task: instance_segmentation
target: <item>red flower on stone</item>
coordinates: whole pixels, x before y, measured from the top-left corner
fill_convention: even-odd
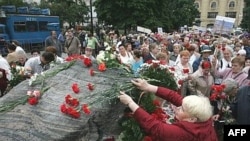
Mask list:
[[[65,102],[69,105],[73,107],[77,107],[79,104],[79,100],[70,96],[71,95],[67,95],[65,98]]]
[[[94,70],[92,68],[89,70],[90,76],[94,76],[95,74]]]
[[[39,102],[38,101],[37,97],[29,97],[28,99],[28,103],[31,105],[35,105]]]
[[[65,96],[65,102],[68,104],[71,102],[72,98],[70,94],[69,94]]]
[[[94,91],[94,85],[90,83],[87,84],[88,89],[92,91],[93,89]]]
[[[83,104],[82,107],[83,112],[87,114],[88,116],[91,112],[87,104]]]
[[[86,57],[86,58],[83,59],[83,62],[86,67],[88,67],[92,66],[92,62],[91,59]]]
[[[66,104],[62,104],[60,107],[61,112],[67,114],[67,108]]]
[[[80,91],[79,87],[77,83],[73,83],[72,85],[72,89],[74,92],[75,93],[79,93]]]
[[[98,70],[102,72],[106,70],[106,66],[105,63],[100,63],[98,66]]]
[[[70,106],[67,110],[67,112],[71,117],[75,118],[79,118],[80,116],[80,112],[75,109],[71,107]]]

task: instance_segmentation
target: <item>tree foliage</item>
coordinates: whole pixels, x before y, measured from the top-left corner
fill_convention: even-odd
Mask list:
[[[154,0],[125,0],[127,1],[121,0],[96,0],[94,4],[97,14],[99,22],[102,22],[107,25],[111,25],[116,26],[119,28],[130,29],[134,27],[139,26],[147,27],[151,29],[155,29],[158,27],[162,27],[168,31],[173,29],[177,29],[181,26],[186,25],[191,25],[199,12],[194,5],[194,0]]]
[[[83,23],[85,19],[84,20],[84,15],[87,15],[88,11],[89,11],[87,6],[86,5],[84,0],[45,0],[41,0],[40,5],[34,2],[35,3],[25,3],[21,0],[2,0],[1,2],[0,0],[0,5],[14,5],[17,7],[25,6],[32,7],[49,8],[51,13],[51,15],[55,15],[60,17],[60,21],[61,25],[64,21],[67,21],[70,25],[70,27],[74,27],[75,24],[79,23]]]
[[[27,5],[27,3],[25,3],[21,0],[1,0],[0,3],[0,5],[16,5],[14,6],[19,7]]]
[[[84,21],[84,15],[87,15],[88,11],[88,7],[86,5],[84,0],[76,0],[78,1],[72,0],[63,0],[65,1],[57,0],[46,0],[48,1],[42,0],[41,3],[40,7],[45,8],[50,8],[51,10],[51,14],[59,16],[60,18],[61,23],[64,23],[62,22],[67,21],[70,25],[70,27],[74,27],[76,23],[77,24],[85,22]]]
[[[243,18],[241,22],[241,26],[240,24],[241,27],[249,32],[250,30],[250,20],[249,22],[250,16],[250,0],[246,0],[244,1],[245,3],[245,8],[243,10]]]

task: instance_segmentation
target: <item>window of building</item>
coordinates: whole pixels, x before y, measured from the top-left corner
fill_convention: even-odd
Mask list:
[[[25,22],[14,22],[14,32],[26,32],[26,26]]]
[[[199,9],[199,3],[197,2],[194,3],[195,8]]]
[[[200,18],[201,14],[199,14],[201,13],[197,14],[195,18]]]
[[[30,32],[34,32],[38,31],[38,28],[37,21],[28,21],[26,22],[27,30]]]
[[[228,17],[232,18],[236,18],[236,12],[226,12],[225,16]]]
[[[218,12],[208,12],[207,18],[216,18],[216,17],[218,14]]]
[[[235,6],[235,2],[233,1],[232,0],[229,4],[229,8],[234,8]]]
[[[212,2],[211,5],[211,9],[216,9],[216,5],[217,7],[216,2]]]

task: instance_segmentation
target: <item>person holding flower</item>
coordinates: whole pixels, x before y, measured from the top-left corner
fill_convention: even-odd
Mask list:
[[[201,66],[197,71],[192,74],[189,75],[188,86],[188,88],[191,94],[195,94],[197,95],[201,94],[205,96],[210,97],[211,89],[211,87],[214,83],[214,79],[210,72],[211,72],[211,65],[210,61],[202,61]]]
[[[133,116],[140,126],[147,134],[154,141],[184,141],[182,140],[189,141],[218,141],[213,125],[212,116],[213,112],[212,107],[208,98],[203,96],[191,95],[184,97],[184,98],[176,92],[169,89],[149,84],[146,80],[140,79],[136,79],[131,82],[140,89],[147,92],[154,93],[158,96],[170,102],[178,108],[174,109],[176,121],[172,124],[164,123],[158,120],[148,113],[136,103],[134,102],[132,98],[123,92],[120,92],[120,95],[118,97],[122,103],[128,106],[133,112]]]
[[[193,73],[193,69],[191,64],[189,63],[190,55],[189,51],[185,50],[184,50],[180,52],[180,61],[178,61],[176,65],[174,67],[176,71],[176,72],[183,81],[181,88],[181,95],[183,96],[190,95],[190,92],[188,90],[188,78],[189,74],[192,74]]]
[[[210,97],[211,102],[214,107],[214,111],[215,115],[213,117],[216,131],[219,138],[222,138],[221,140],[223,140],[223,127],[225,125],[231,124],[235,124],[235,118],[233,118],[232,112],[230,108],[231,103],[232,104],[235,99],[235,97],[239,87],[238,83],[233,79],[231,78],[227,78],[220,84],[222,85],[214,85],[212,86],[213,92]]]
[[[49,52],[44,52],[41,56],[33,57],[27,60],[29,61],[26,61],[25,66],[24,66],[27,71],[30,71],[31,75],[34,75],[35,73],[39,74],[43,72],[44,71],[48,70],[50,67],[49,63],[55,60],[55,55],[53,53]]]
[[[247,78],[248,75],[241,70],[243,69],[245,62],[245,60],[238,56],[234,58],[233,58],[231,62],[232,65],[231,68],[225,68],[223,71],[219,71],[218,69],[218,65],[216,59],[216,57],[212,62],[214,70],[213,71],[216,77],[222,78],[222,82],[223,81],[228,78],[232,78],[238,82],[239,86],[245,86],[249,84],[250,82]]]

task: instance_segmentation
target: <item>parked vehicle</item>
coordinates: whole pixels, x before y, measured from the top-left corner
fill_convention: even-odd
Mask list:
[[[50,11],[48,9],[32,8],[28,9],[27,7],[21,7],[17,8],[14,6],[11,5],[7,6],[1,6],[0,25],[0,38],[6,40],[4,41],[8,42],[12,40],[18,40],[20,44],[27,49],[30,49],[34,47],[43,47],[46,37],[50,35],[50,31],[53,30],[57,31],[58,35],[60,32],[60,28],[59,17],[57,16],[52,16],[50,15]]]

